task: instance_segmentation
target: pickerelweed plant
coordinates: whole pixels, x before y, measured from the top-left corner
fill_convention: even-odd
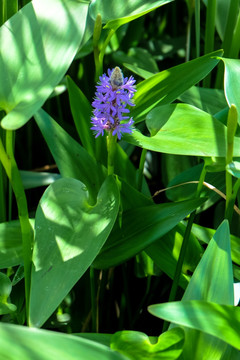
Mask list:
[[[180,0],[176,1],[166,0],[1,0],[0,13],[0,211],[0,359],[19,360],[33,359],[136,360],[160,359],[201,360],[240,360],[240,318],[239,293],[235,290],[240,287],[240,103],[239,99],[240,89],[240,23],[239,2],[235,0]],[[195,38],[190,34],[195,21]]]
[[[134,120],[125,115],[131,111],[126,106],[134,106],[132,99],[136,90],[134,85],[135,81],[132,76],[124,78],[121,70],[118,66],[111,70],[108,68],[108,77],[105,73],[100,77],[100,81],[96,87],[97,89],[94,100],[92,104],[94,108],[93,115],[94,115],[91,119],[93,125],[91,128],[98,138],[99,135],[104,135],[105,130],[108,134],[107,140],[108,156],[108,175],[113,174],[114,170],[114,165],[115,143],[117,139],[121,140],[122,134],[127,133],[131,134],[133,130],[132,127]]]

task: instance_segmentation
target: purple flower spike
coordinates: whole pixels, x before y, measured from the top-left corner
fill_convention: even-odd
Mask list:
[[[135,81],[133,77],[128,78],[124,78],[121,70],[118,66],[111,70],[108,68],[108,77],[105,73],[99,78],[100,80],[96,88],[95,98],[91,105],[94,107],[93,114],[94,115],[91,119],[91,123],[94,125],[91,128],[97,137],[100,135],[104,136],[104,130],[110,132],[111,130],[113,136],[116,135],[120,141],[122,133],[132,133],[132,126],[134,122],[133,119],[125,115],[130,112],[126,105],[134,106],[132,99],[136,90],[134,85]]]

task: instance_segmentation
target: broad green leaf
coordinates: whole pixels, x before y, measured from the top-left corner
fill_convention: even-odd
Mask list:
[[[30,325],[39,327],[45,322],[79,279],[93,262],[107,238],[113,226],[117,216],[119,204],[119,195],[117,185],[112,177],[108,177],[102,186],[98,195],[97,202],[93,207],[88,203],[88,193],[85,185],[79,181],[71,178],[58,180],[48,187],[40,201],[36,214],[35,227],[36,234],[33,252],[33,264],[30,297]]]
[[[141,48],[130,48],[127,54],[120,50],[113,54],[114,59],[118,64],[122,63],[127,64],[131,64],[139,67],[143,69],[152,73],[153,76],[153,74],[159,72],[158,67],[156,62],[152,55],[151,56],[150,52],[145,49]]]
[[[228,305],[222,305],[202,300],[192,300],[190,301],[183,301],[166,303],[149,306],[148,310],[153,315],[164,319],[173,323],[202,331],[207,334],[212,335],[240,350],[240,334],[239,330],[240,324],[240,308]]]
[[[222,55],[222,50],[217,51],[209,54],[163,71],[143,81],[137,85],[137,91],[134,97],[135,107],[131,112],[135,122],[143,121],[149,111],[158,105],[162,105],[170,103],[181,95],[185,91],[197,83],[202,79],[216,66],[220,59],[215,57]]]
[[[212,115],[213,115],[218,112],[225,108],[227,105],[226,99],[225,99],[223,90],[217,89],[202,88],[200,87],[194,86],[187,90],[182,94],[178,97],[178,99],[185,103],[192,105]]]
[[[183,224],[179,223],[175,228],[171,230],[165,235],[156,241],[146,249],[146,253],[150,256],[159,267],[164,272],[171,278],[173,279],[174,277],[178,259],[182,244],[184,234],[186,229]],[[192,273],[195,269],[201,258],[203,251],[197,240],[192,233],[189,238],[189,242],[188,246],[184,260],[180,281],[180,285],[185,289],[189,282],[189,273]]]
[[[122,209],[123,211],[134,208],[139,207],[145,206],[154,204],[153,203],[153,201],[151,197],[146,195],[141,192],[140,192],[134,187],[130,185],[128,181],[123,180],[122,178],[118,178],[121,197],[121,203]]]
[[[195,199],[177,203],[168,203],[157,205],[152,205],[130,209],[124,212],[122,218],[122,227],[120,228],[118,224],[116,224],[108,240],[94,262],[94,266],[97,268],[107,268],[118,264],[132,257],[141,251],[145,249],[154,242],[173,228],[185,217],[205,201],[205,199]]]
[[[93,156],[95,152],[95,145],[93,132],[90,129],[90,120],[92,111],[92,107],[85,96],[79,88],[69,76],[67,78],[67,83],[71,110],[75,125],[80,139],[84,147],[89,153],[89,154]]]
[[[28,171],[21,170],[20,173],[24,188],[26,189],[30,189],[38,187],[43,186],[49,185],[61,177],[61,175],[53,173]]]
[[[90,340],[101,344],[106,346],[110,347],[111,340],[112,334],[98,333],[74,333],[74,336],[78,336],[82,338]]]
[[[125,182],[136,189],[137,185],[137,171],[135,167],[129,157],[119,144],[117,144],[114,162],[114,170],[116,174],[117,174],[123,178]],[[151,196],[147,186],[144,187],[145,193],[146,195],[146,192],[149,197]]]
[[[215,230],[210,228],[204,227],[197,224],[193,224],[192,229],[192,233],[202,242],[206,244],[208,244],[215,233]],[[240,238],[236,236],[232,235],[230,235],[231,249],[231,253],[232,261],[235,263],[240,265],[240,248],[239,246],[240,242]]]
[[[140,131],[135,131],[130,135],[125,135],[123,139],[130,143],[149,150],[173,154],[186,155],[193,155],[206,157],[214,156],[225,157],[226,153],[227,130],[225,126],[209,114],[190,105],[184,104],[169,104],[154,109],[147,115],[147,126],[151,134],[151,137],[143,135]],[[240,156],[240,139],[235,136],[234,156]]]
[[[58,359],[73,360],[79,359],[90,360],[96,359],[101,360],[123,360],[128,358],[112,350],[108,347],[92,341],[68,334],[45,330],[28,328],[24,326],[1,323],[0,326],[0,356],[2,359],[15,360],[31,360],[35,359],[48,360],[54,360]],[[13,338],[14,340],[14,347],[13,344]]]
[[[217,89],[204,88],[197,86],[193,86],[188,89],[178,96],[177,99],[183,102],[194,106],[209,113],[209,114],[213,115],[220,111],[227,106],[226,98],[225,98],[223,90]],[[120,51],[119,53],[120,58],[126,68],[135,73],[142,78],[147,79],[154,75],[154,71],[149,69],[147,72],[146,67],[142,68],[145,61],[145,58],[141,68],[141,65],[136,66],[136,62],[132,63],[129,58],[125,54],[125,57],[121,57]]]
[[[240,100],[238,95],[240,91],[240,83],[238,80],[240,76],[240,60],[238,59],[233,59],[221,58],[224,63],[225,68],[224,77],[224,87],[226,99],[229,107],[234,104],[236,106],[238,114],[238,122],[240,125]]]
[[[10,294],[12,290],[12,285],[10,279],[4,273],[0,272],[0,315],[8,314],[14,311],[16,311],[16,307],[15,305],[8,302],[8,299]]]
[[[123,65],[129,70],[134,73],[143,78],[143,79],[147,79],[154,75],[154,73],[153,73],[141,68],[141,67],[129,64],[130,63],[124,63]]]
[[[149,337],[144,333],[136,331],[120,331],[114,334],[111,339],[111,348],[125,355],[130,359],[135,360],[143,360],[152,359],[156,360],[167,359],[177,359],[181,354],[184,342],[184,333],[182,329],[178,328],[173,329],[164,333],[158,337]]]
[[[202,258],[193,274],[188,286],[183,296],[182,301],[183,302],[190,300],[201,300],[228,305],[234,305],[233,278],[230,243],[229,223],[225,220],[218,228],[208,246]],[[205,358],[217,359],[221,359],[221,354],[225,352],[227,348],[227,344],[220,340],[212,337],[204,332],[191,329],[185,329],[185,344],[183,354],[184,358],[188,359],[192,352],[193,346],[195,349],[195,359],[202,359],[202,348],[205,348]]]
[[[224,220],[215,233],[194,273],[181,301],[192,300],[203,300],[228,305],[234,305],[233,280],[232,263],[231,259],[230,236],[228,221]]]
[[[77,51],[84,33],[86,19],[88,8],[88,1],[81,2],[76,0],[33,0],[7,21],[0,29],[0,47],[1,51],[0,68],[0,108],[4,110],[7,114],[1,122],[2,126],[7,129],[16,129],[25,124],[42,105],[65,74],[73,59]]]
[[[86,185],[91,197],[95,200],[99,189],[105,177],[103,168],[99,165],[93,157],[89,155],[87,151],[82,147],[55,122],[42,108],[35,116],[35,119],[55,160],[61,175],[64,177],[70,177],[75,178],[81,181]]]
[[[123,2],[114,1],[110,2],[107,0],[93,0],[90,6],[90,14],[94,21],[99,13],[102,18],[103,23],[106,23],[105,28],[108,28],[116,30],[118,27],[122,25],[138,18],[159,7],[172,1],[173,0],[151,0],[147,2],[143,0],[126,0]]]
[[[236,161],[234,161],[232,162],[226,166],[226,170],[235,177],[238,178],[240,178],[240,162]]]

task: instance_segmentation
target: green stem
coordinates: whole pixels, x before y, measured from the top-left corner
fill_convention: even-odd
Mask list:
[[[205,29],[204,53],[204,54],[208,54],[214,50],[214,43],[215,27],[216,7],[216,0],[209,0],[207,6],[206,31]],[[205,87],[210,87],[211,83],[211,72],[203,81],[204,88]]]
[[[143,176],[144,167],[147,151],[147,149],[142,149],[140,161],[138,172],[138,179],[137,188],[140,192],[142,188]]]
[[[99,59],[99,53],[100,55],[99,46],[99,40],[101,35],[102,27],[102,21],[101,16],[102,15],[98,14],[95,22],[93,36],[93,45],[94,59],[96,72],[95,75],[95,81],[98,81],[99,77],[100,76],[102,72],[101,69],[101,65]]]
[[[230,224],[231,220],[229,217],[230,213],[232,213],[229,208],[231,202],[232,205],[232,202],[230,201],[232,196],[232,176],[227,170],[226,172],[225,180],[226,182],[226,201],[225,218],[227,218],[229,221]]]
[[[112,136],[112,132],[109,132],[109,134],[107,137],[107,141],[108,159],[108,175],[113,175],[114,173],[114,161],[116,149],[117,142],[116,144],[117,139],[117,135]]]
[[[13,151],[13,132],[7,129],[6,134],[6,145],[7,153],[4,148],[1,139],[0,142],[0,159],[6,172],[10,182],[12,186],[13,191],[15,195],[18,209],[18,214],[21,228],[23,245],[24,272],[25,278],[25,287],[26,309],[27,320],[28,319],[29,305],[30,282],[31,270],[31,262],[33,235],[33,231],[29,220],[27,202],[21,178],[14,156]]]
[[[6,205],[7,197],[6,199],[7,181],[7,177],[3,167],[1,163],[0,164],[0,222],[5,222],[7,219]],[[5,132],[0,126],[0,139],[5,142]],[[3,115],[1,111],[0,112],[0,121],[4,115]]]
[[[236,132],[238,120],[238,115],[237,110],[235,105],[231,105],[231,106],[228,113],[227,126],[227,148],[226,161],[226,165],[230,164],[232,162],[233,154],[234,140],[234,136]],[[234,207],[233,198],[232,176],[227,170],[226,173],[226,199],[225,218],[228,219],[228,220],[231,225],[231,221],[233,212],[233,205]]]
[[[234,199],[234,202],[237,196],[237,194],[240,188],[240,179],[238,179],[234,185],[232,194],[232,198]]]
[[[235,0],[231,1],[230,0],[229,10],[227,16],[227,20],[225,30],[224,37],[221,48],[224,50],[224,57],[229,57],[231,50],[232,46],[232,42],[234,34],[234,29],[236,25],[238,12],[239,2]],[[224,67],[222,62],[221,61],[218,65],[218,70],[216,78],[215,87],[216,88],[222,88],[223,84]]]
[[[101,75],[103,71],[103,60],[105,53],[106,48],[109,43],[111,38],[115,32],[115,30],[111,29],[109,32],[107,37],[105,41],[104,42],[104,43],[99,54],[99,69]]]
[[[199,57],[200,55],[200,0],[195,0],[195,27],[196,45],[196,57]]]
[[[229,53],[229,57],[232,58],[236,58],[237,60],[240,46],[239,42],[240,34],[240,13],[238,13],[238,17],[237,19],[235,28],[233,34],[231,47]]]
[[[92,318],[92,332],[98,332],[98,328],[97,311],[96,295],[95,278],[95,270],[91,265],[90,270],[90,280],[91,296],[91,300]]]
[[[232,193],[229,199],[228,207],[226,211],[226,218],[231,220],[233,215],[234,207],[234,206],[238,192],[240,188],[240,179],[238,179],[235,183],[233,187]]]
[[[186,62],[190,60],[190,52],[191,44],[190,46],[191,42],[191,27],[192,19],[192,15],[189,15],[188,18],[187,26],[186,43],[186,53],[185,60]]]
[[[1,0],[0,3],[0,27],[7,19],[7,5],[6,0]]]
[[[185,233],[184,234],[183,240],[178,260],[174,275],[173,282],[169,297],[169,302],[173,301],[175,300],[178,286],[182,270],[182,268],[185,256],[189,241],[189,239],[196,212],[196,210],[194,210],[191,214],[188,221]],[[204,166],[202,170],[197,188],[196,195],[196,197],[199,197],[203,184],[206,174],[206,168],[204,163]],[[164,322],[163,328],[163,332],[167,330],[169,322]]]

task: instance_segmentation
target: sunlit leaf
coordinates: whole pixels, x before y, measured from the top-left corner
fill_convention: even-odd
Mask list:
[[[240,308],[228,305],[222,305],[202,300],[193,300],[187,301],[165,303],[156,305],[152,305],[148,308],[151,314],[164,319],[173,323],[202,331],[210,335],[212,335],[240,350],[240,335],[239,331],[240,323]]]
[[[137,85],[137,91],[134,97],[135,107],[131,112],[135,122],[143,121],[149,111],[158,105],[162,105],[170,103],[177,98],[185,91],[197,83],[202,79],[216,66],[220,59],[215,57],[222,55],[222,51],[220,50],[185,63],[168,69],[150,77]]]
[[[102,345],[96,342],[68,334],[65,334],[57,332],[30,328],[24,326],[1,323],[0,326],[0,356],[2,359],[15,360],[37,359],[46,360],[52,360],[61,359],[74,360],[78,359],[91,360],[95,359],[102,360],[123,360],[127,358],[120,354],[111,350],[109,347]],[[14,340],[14,347],[13,344],[13,338]]]
[[[99,192],[97,202],[93,207],[88,203],[88,194],[86,186],[79,181],[71,178],[58,180],[47,188],[40,202],[36,213],[35,228],[36,236],[34,246],[32,275],[30,297],[30,325],[40,327],[48,318],[91,264],[106,240],[114,224],[118,212],[119,202],[119,198],[118,189],[113,178],[107,178]]]
[[[222,58],[223,61],[225,66],[224,81],[224,86],[226,99],[228,103],[229,107],[234,104],[236,106],[238,114],[238,122],[240,125],[240,101],[239,96],[240,88],[239,81],[235,80],[240,78],[240,60],[238,59],[234,59]]]
[[[164,333],[158,337],[149,337],[145,334],[141,332],[133,331],[120,331],[114,334],[111,339],[111,348],[125,355],[130,359],[135,360],[143,360],[152,359],[156,360],[167,359],[177,359],[181,354],[184,342],[184,333],[182,329],[178,328],[173,329]]]
[[[136,130],[130,135],[125,135],[123,139],[130,143],[149,150],[173,154],[186,155],[194,155],[206,157],[217,156],[225,157],[226,153],[227,133],[226,127],[212,116],[205,112],[192,106],[185,104],[169,104],[154,109],[147,115],[147,126],[152,136],[144,136],[141,132]],[[240,139],[235,136],[234,156],[240,156]]]
[[[26,189],[30,189],[42,186],[47,186],[61,177],[61,175],[55,173],[41,172],[26,171],[22,170],[20,172],[24,188]]]
[[[84,33],[86,19],[88,8],[88,1],[83,2],[75,0],[70,1],[64,0],[33,0],[7,21],[0,29],[0,48],[1,52],[0,67],[0,108],[4,110],[7,114],[3,119],[1,123],[4,128],[9,129],[16,129],[25,124],[42,105],[62,78],[70,65],[77,51]]]
[[[107,0],[93,0],[90,6],[90,14],[93,19],[96,19],[97,14],[101,15],[103,23],[106,23],[105,28],[116,29],[120,26],[148,13],[149,12],[159,7],[172,1],[173,0],[152,0],[148,1],[140,0],[126,0],[123,2],[114,1],[110,2]]]

